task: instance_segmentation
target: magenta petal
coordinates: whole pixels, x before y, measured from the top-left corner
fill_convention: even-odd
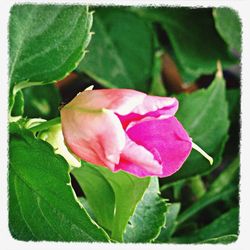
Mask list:
[[[163,166],[163,170],[162,174],[157,175],[160,177],[164,177],[169,176],[175,173],[183,164],[186,159],[190,153],[192,148],[192,143],[191,139],[178,120],[174,117],[171,117],[167,119],[159,119],[151,120],[139,123],[128,129],[127,134],[131,140],[138,144],[143,146],[154,155],[154,158]]]
[[[139,177],[151,176],[155,175],[156,176],[162,174],[162,167],[156,159],[155,161],[154,155],[142,146],[137,144],[131,140],[127,137],[125,146],[121,154],[119,164],[117,164],[115,169],[116,171],[121,170],[123,170]]]

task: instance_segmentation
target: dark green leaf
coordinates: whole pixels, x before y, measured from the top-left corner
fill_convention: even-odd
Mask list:
[[[125,172],[121,171],[114,173],[103,167],[99,167],[89,163],[85,163],[82,167],[74,170],[72,173],[75,177],[82,188],[93,211],[98,223],[104,223],[105,225],[111,232],[112,239],[119,241],[123,241],[123,233],[130,217],[131,217],[137,204],[141,199],[150,182],[150,178],[138,178]]]
[[[194,203],[183,212],[182,212],[178,218],[178,224],[182,223],[194,215],[207,206],[219,200],[222,200],[228,197],[236,192],[237,188],[233,185],[231,185],[232,182],[235,177],[236,174],[239,169],[239,158],[237,157],[216,179],[211,185],[208,191],[199,200]]]
[[[228,234],[230,235],[226,235],[214,238],[208,239],[204,241],[203,241],[199,243],[203,243],[218,244],[216,243],[228,244],[236,241],[238,237],[238,235],[234,234]]]
[[[239,209],[238,208],[234,208],[229,211],[225,213],[215,220],[210,224],[196,231],[184,236],[172,239],[171,242],[176,243],[196,243],[211,239],[212,238],[216,238],[224,236],[230,234],[238,234],[239,213]]]
[[[240,89],[238,88],[234,88],[236,89],[228,89],[226,92],[227,102],[228,100],[229,117],[232,123],[237,122],[239,121],[240,111]]]
[[[169,204],[167,208],[166,218],[166,222],[164,226],[165,227],[162,227],[161,231],[158,237],[155,241],[156,243],[167,242],[172,235],[174,231],[176,222],[176,219],[180,210],[180,203],[171,203],[173,204]]]
[[[50,83],[56,80],[61,79],[74,69],[82,58],[85,52],[84,51],[90,40],[90,30],[92,23],[92,16],[88,11],[87,6],[67,5],[37,5],[25,4],[23,5],[15,5],[11,8],[9,27],[10,59],[9,68],[9,77],[11,85],[23,82],[24,86],[31,86],[34,84]]]
[[[60,97],[58,89],[53,85],[46,85],[42,86],[36,86],[24,89],[23,91],[24,95],[25,102],[24,111],[24,115],[30,118],[34,118],[38,117],[46,119],[51,119],[56,117],[59,116]]]
[[[149,87],[147,84],[151,76],[153,60],[153,38],[152,31],[149,24],[134,14],[116,7],[116,8],[109,7],[109,8],[96,9],[94,16],[93,30],[95,34],[92,39],[91,43],[89,47],[89,52],[84,60],[79,64],[78,70],[85,73],[106,87],[133,88],[146,91]]]
[[[173,55],[184,79],[184,81],[193,80],[204,74],[212,74],[216,69],[216,64],[217,60],[221,61],[224,67],[226,67],[236,63],[236,61],[229,52],[226,44],[220,36],[215,28],[212,12],[211,8],[175,8],[163,7],[161,8],[150,8],[138,9],[136,10],[138,14],[149,19],[160,23],[167,33],[171,48],[173,49]]]
[[[213,157],[214,161],[212,167],[209,163],[203,156],[194,150],[193,150],[182,168],[175,174],[167,178],[166,182],[174,181],[185,178],[210,172],[217,167],[221,160],[222,155],[225,143],[227,139],[228,135],[227,136],[229,126],[228,113],[228,108],[225,93],[225,83],[223,79],[216,76],[209,88],[200,90],[190,94],[182,94],[177,96],[179,103],[179,109],[176,115],[193,140],[193,142],[197,144],[210,155]]]
[[[223,171],[216,179],[211,185],[208,193],[212,195],[215,195],[216,193],[220,193],[225,187],[230,186],[233,180],[238,173],[240,165],[239,156],[233,160],[227,168],[223,170]]]
[[[165,224],[165,215],[167,211],[167,205],[165,201],[159,196],[159,187],[158,178],[154,177],[151,177],[151,181],[149,186],[137,206],[135,211],[133,215],[130,219],[125,231],[124,236],[124,242],[150,242],[158,236],[162,226]]]
[[[216,8],[213,10],[213,14],[216,28],[221,36],[228,44],[232,49],[237,49],[240,53],[241,49],[241,22],[238,14],[235,10],[228,8]]]
[[[69,168],[65,160],[60,155],[55,155],[52,147],[47,143],[43,141],[35,139],[31,133],[24,129],[19,130],[16,124],[11,124],[10,131],[11,132],[9,150],[10,150],[9,173],[9,224],[12,235],[16,238],[22,240],[75,241],[108,241],[106,233],[94,223],[84,209],[76,199],[72,188],[70,184]]]

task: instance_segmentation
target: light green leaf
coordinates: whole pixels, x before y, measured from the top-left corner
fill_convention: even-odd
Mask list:
[[[241,49],[241,22],[238,14],[235,10],[228,8],[223,7],[225,8],[216,8],[213,10],[213,14],[216,28],[221,36],[228,44],[232,49],[237,49],[240,53]]]
[[[133,88],[144,91],[149,90],[148,81],[150,80],[153,62],[153,35],[150,25],[136,15],[120,8],[114,7],[96,8],[94,16],[93,30],[95,33],[89,47],[89,52],[84,60],[79,64],[78,70],[85,73],[106,87]]]
[[[52,82],[64,78],[70,72],[75,69],[78,63],[82,58],[91,36],[90,31],[92,23],[92,16],[87,7],[78,5],[54,5],[24,4],[22,5],[14,5],[10,11],[9,32],[9,54],[10,58],[9,69],[9,78],[11,85],[18,84],[17,89],[29,86]]]
[[[167,205],[165,201],[160,196],[158,178],[154,177],[151,178],[150,184],[137,206],[135,211],[133,215],[130,219],[125,231],[124,236],[124,242],[151,242],[159,235],[161,228],[165,223],[165,215],[167,211]]]
[[[169,204],[167,208],[166,218],[166,222],[164,226],[164,228],[163,226],[159,235],[155,241],[157,243],[168,242],[174,231],[176,223],[176,219],[179,213],[181,204],[179,203],[171,203],[173,204]]]
[[[107,179],[98,168],[84,162],[84,165],[80,168],[75,168],[72,173],[78,182],[84,193],[87,199],[87,201],[93,212],[96,219],[99,224],[110,231],[112,231],[113,227],[113,223],[115,202],[115,195],[111,185],[110,184]]]
[[[82,167],[74,170],[72,173],[82,188],[97,220],[99,224],[103,223],[111,232],[112,239],[119,241],[123,241],[123,233],[130,218],[134,212],[136,205],[141,199],[150,182],[150,178],[138,178],[125,172],[121,171],[114,173],[108,169],[88,163],[84,163]]]
[[[69,168],[65,160],[60,155],[55,155],[53,149],[48,143],[35,139],[29,131],[23,129],[19,129],[16,124],[10,124],[10,143],[9,148],[10,152],[9,171],[9,225],[11,233],[16,239],[23,240],[70,241],[108,241],[107,235],[89,216],[86,211],[77,200],[70,183]]]
[[[221,160],[222,155],[225,143],[228,137],[229,120],[228,119],[228,109],[225,92],[225,82],[222,78],[216,77],[208,88],[199,90],[190,94],[182,94],[177,96],[179,103],[179,109],[176,115],[187,131],[189,135],[197,145],[198,145],[210,155],[214,160],[212,167],[209,163],[203,156],[194,150],[193,150],[181,169],[175,174],[167,178],[166,182],[174,181],[185,178],[208,173],[218,166]]]
[[[216,238],[231,234],[237,235],[238,233],[239,214],[239,210],[238,208],[234,208],[229,211],[225,213],[208,225],[202,228],[187,235],[180,237],[172,238],[171,242],[174,243],[194,243],[203,242],[212,238]]]

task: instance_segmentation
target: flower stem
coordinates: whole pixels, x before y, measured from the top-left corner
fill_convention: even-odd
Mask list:
[[[202,155],[209,161],[210,165],[214,164],[213,163],[213,158],[210,156],[196,144],[193,142],[192,143],[192,148],[196,150],[197,151]]]
[[[32,132],[37,132],[43,130],[45,130],[49,128],[54,125],[62,123],[61,122],[61,118],[59,117],[57,117],[55,118],[45,122],[43,122],[40,124],[30,128],[29,130]]]
[[[193,193],[196,197],[198,199],[202,197],[206,192],[206,188],[203,182],[201,177],[200,176],[196,176],[192,178],[191,178],[189,182],[189,186],[191,189]]]

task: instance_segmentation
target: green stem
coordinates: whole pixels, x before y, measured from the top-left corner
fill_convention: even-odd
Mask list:
[[[197,198],[198,199],[202,197],[206,192],[206,188],[203,182],[201,177],[200,176],[196,176],[192,178],[191,178],[189,182],[189,186],[191,189],[193,193]]]
[[[37,132],[43,130],[45,130],[49,128],[54,125],[59,124],[61,123],[61,119],[60,117],[56,117],[56,118],[50,120],[42,123],[36,126],[30,128],[29,130],[32,132]]]

